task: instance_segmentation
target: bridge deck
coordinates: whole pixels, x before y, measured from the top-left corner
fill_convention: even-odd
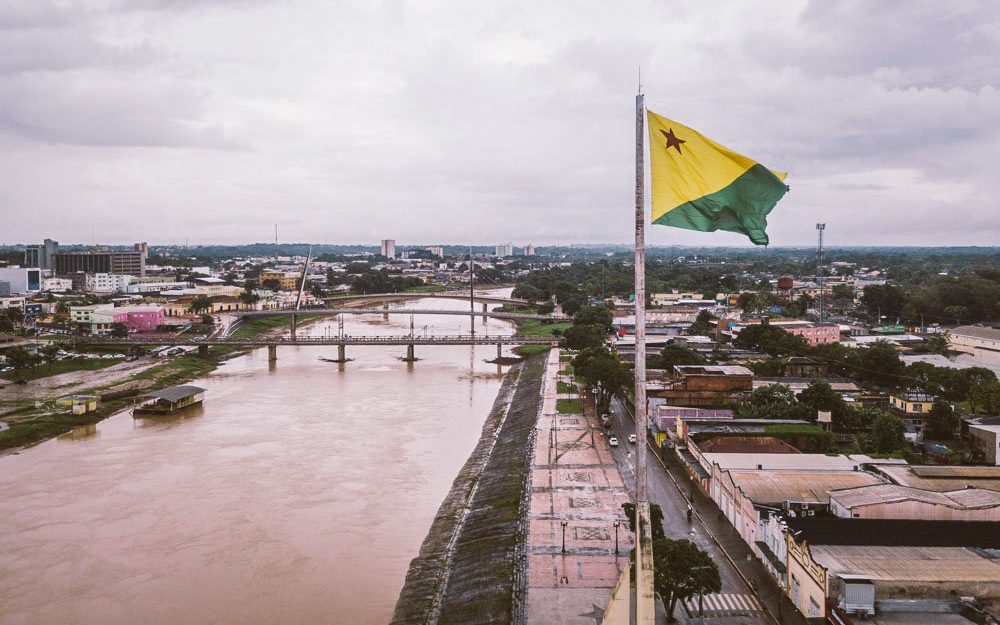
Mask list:
[[[548,345],[558,342],[554,337],[483,335],[449,335],[421,336],[417,335],[379,336],[292,337],[258,338],[234,338],[230,337],[214,338],[192,337],[120,339],[101,337],[86,337],[78,339],[78,342],[90,345],[111,346],[214,346],[232,345],[236,346],[301,345],[331,346],[342,345]]]
[[[399,315],[403,314],[426,315],[434,315],[483,316],[500,319],[522,319],[545,320],[555,322],[566,321],[570,319],[565,316],[486,311],[434,309],[379,308],[361,307],[343,308],[323,308],[285,309],[254,311],[241,311],[234,315],[240,318],[297,315],[320,315],[324,316],[346,314],[388,314]]]

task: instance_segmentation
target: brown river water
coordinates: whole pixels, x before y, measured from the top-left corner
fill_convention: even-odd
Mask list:
[[[357,359],[343,366],[318,360],[336,356],[336,347],[279,347],[277,366],[269,367],[265,348],[229,361],[210,376],[192,382],[207,389],[204,408],[184,417],[133,420],[127,413],[0,460],[0,624],[156,625],[161,624],[382,624],[389,620],[406,572],[456,474],[472,450],[501,383],[497,366],[484,362],[495,357],[496,347],[416,347],[417,364],[400,362],[405,347],[348,347],[348,356]],[[350,334],[409,333],[409,316],[348,316],[344,326]],[[415,315],[416,332],[467,334],[468,316]],[[477,333],[511,334],[510,322],[476,319]],[[467,302],[424,299],[410,306],[467,309]],[[313,335],[338,332],[335,319],[299,331]]]

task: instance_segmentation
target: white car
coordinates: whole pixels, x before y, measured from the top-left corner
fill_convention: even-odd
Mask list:
[[[634,434],[629,434],[628,439],[629,443],[634,444],[636,443],[636,435]]]
[[[612,447],[617,447],[619,446],[619,442],[617,438],[615,437],[610,437],[608,440],[609,445]]]

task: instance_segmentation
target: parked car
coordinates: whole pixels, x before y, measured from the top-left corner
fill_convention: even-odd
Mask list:
[[[619,442],[617,438],[615,437],[610,437],[608,440],[609,445],[612,447],[617,447],[619,446]]]
[[[629,434],[628,439],[629,443],[634,444],[636,443],[636,435],[634,434]]]

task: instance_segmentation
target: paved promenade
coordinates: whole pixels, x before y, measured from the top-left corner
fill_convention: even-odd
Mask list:
[[[586,414],[561,414],[557,412],[557,379],[571,383],[571,376],[559,376],[559,349],[550,352],[543,389],[543,406],[539,420],[530,479],[531,488],[527,550],[527,625],[594,625],[599,623],[623,567],[628,566],[628,554],[632,546],[632,537],[620,506],[630,499],[591,404],[587,406]],[[619,556],[615,555],[615,520],[621,521],[618,533]]]

